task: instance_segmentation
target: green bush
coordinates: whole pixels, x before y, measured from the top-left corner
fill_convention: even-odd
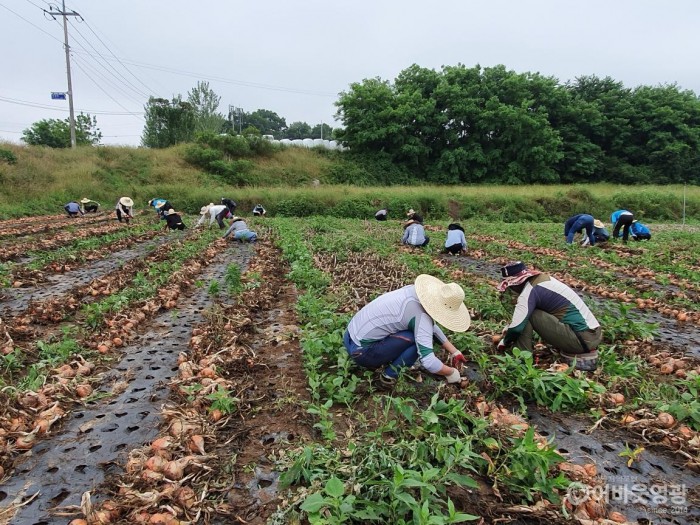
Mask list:
[[[8,163],[9,164],[15,164],[17,163],[17,159],[15,155],[12,151],[2,148],[0,148],[0,161],[4,161]]]
[[[192,144],[185,149],[184,156],[185,160],[191,164],[206,169],[208,169],[212,162],[223,159],[223,154],[221,150],[206,147],[196,144]]]

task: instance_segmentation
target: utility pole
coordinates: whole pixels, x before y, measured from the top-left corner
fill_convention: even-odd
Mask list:
[[[64,40],[64,45],[66,57],[67,78],[68,88],[69,110],[70,137],[72,149],[76,147],[76,140],[75,121],[72,84],[70,64],[70,48],[68,42],[67,17],[70,16],[80,16],[76,11],[66,12],[65,4],[65,0],[62,0],[62,9],[59,11],[44,11],[53,17],[55,15],[59,15],[63,17]]]

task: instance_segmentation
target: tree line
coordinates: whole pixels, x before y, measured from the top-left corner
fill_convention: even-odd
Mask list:
[[[517,73],[502,66],[490,67],[445,66],[438,71],[413,65],[401,72],[393,82],[376,78],[354,83],[338,97],[336,118],[343,124],[336,132],[338,138],[356,154],[380,154],[420,179],[436,183],[504,183],[508,184],[574,182],[667,183],[700,182],[700,102],[695,92],[680,89],[677,85],[643,86],[631,89],[609,77],[583,76],[566,83],[535,73]]]
[[[225,117],[218,109],[221,99],[210,87],[208,82],[199,82],[188,93],[186,99],[179,95],[170,99],[150,97],[145,107],[145,124],[141,141],[143,146],[155,148],[163,148],[183,142],[193,142],[198,133],[213,133],[257,135],[271,135],[276,139],[330,138],[333,130],[327,123],[312,126],[305,122],[293,122],[287,125],[286,120],[273,111],[265,109],[258,109],[250,113],[243,111],[230,113]]]

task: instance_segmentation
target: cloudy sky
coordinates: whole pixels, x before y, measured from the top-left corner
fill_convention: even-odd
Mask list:
[[[95,113],[106,144],[138,145],[143,127],[143,108],[149,94],[168,98],[185,93],[200,80],[207,80],[221,99],[220,111],[226,113],[230,104],[251,112],[260,108],[273,110],[289,122],[328,123],[333,127],[336,95],[358,80],[375,77],[393,80],[399,72],[414,63],[431,68],[457,64],[490,66],[501,64],[517,72],[534,71],[565,81],[583,75],[610,76],[630,86],[676,82],[682,87],[700,93],[700,38],[700,0],[437,0],[325,0],[272,1],[208,0],[66,0],[66,9],[78,12],[85,21],[72,17],[69,30],[76,109]],[[21,131],[42,118],[67,118],[68,101],[51,101],[51,91],[67,91],[62,26],[41,11],[61,3],[42,0],[0,0],[0,44],[3,48],[0,75],[0,140],[20,141]]]

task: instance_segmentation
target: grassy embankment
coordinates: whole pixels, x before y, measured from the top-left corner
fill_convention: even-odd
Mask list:
[[[244,215],[256,202],[262,202],[271,214],[298,216],[324,214],[342,217],[371,218],[378,208],[388,206],[394,218],[402,218],[404,210],[410,207],[421,211],[428,217],[478,218],[510,222],[525,221],[558,221],[576,213],[587,212],[604,219],[616,208],[629,208],[646,220],[679,221],[682,215],[683,186],[645,186],[635,187],[614,185],[564,186],[473,186],[451,187],[425,186],[361,187],[333,184],[332,176],[333,158],[310,150],[288,148],[269,157],[254,159],[254,168],[247,176],[250,185],[243,187],[228,186],[219,178],[188,165],[183,159],[183,147],[156,150],[122,147],[79,148],[74,151],[1,144],[3,149],[12,151],[18,161],[14,165],[0,159],[0,218],[60,212],[66,202],[86,196],[97,200],[110,209],[119,196],[129,195],[137,202],[136,208],[145,207],[148,199],[155,196],[167,197],[182,211],[196,213],[200,206],[223,196],[230,196],[237,200]],[[687,216],[692,222],[700,219],[700,187],[688,187],[686,192]],[[322,182],[318,188],[310,184],[315,178]]]

